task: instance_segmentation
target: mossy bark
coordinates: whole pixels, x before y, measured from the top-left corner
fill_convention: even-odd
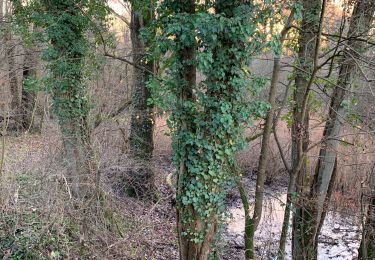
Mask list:
[[[254,219],[251,217],[250,212],[250,204],[247,195],[246,191],[242,182],[240,179],[237,179],[237,187],[239,191],[242,204],[244,209],[245,219],[244,235],[245,247],[245,258],[246,260],[250,260],[255,259],[254,240],[254,233],[255,235],[254,226]],[[237,178],[240,178],[240,175],[238,175]],[[238,172],[239,171],[235,169],[235,171],[237,171]]]
[[[362,231],[363,232],[362,237],[362,238],[359,250],[359,259],[362,260],[370,260],[375,259],[375,192],[373,192],[372,195],[372,199],[368,209],[365,217],[366,219],[365,224]]]

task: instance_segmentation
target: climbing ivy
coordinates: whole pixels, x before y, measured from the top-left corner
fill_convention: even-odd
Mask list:
[[[266,5],[245,1],[207,1],[203,4],[196,3],[196,11],[193,15],[181,11],[184,3],[174,1],[164,0],[158,10],[158,26],[161,33],[156,40],[158,44],[156,50],[165,57],[161,62],[161,68],[165,68],[158,85],[156,79],[149,85],[157,95],[157,103],[161,103],[160,97],[165,96],[169,107],[172,111],[168,121],[173,141],[173,160],[177,168],[183,163],[187,169],[184,173],[178,172],[179,184],[177,198],[177,206],[182,216],[182,222],[188,227],[183,234],[195,243],[202,243],[211,225],[222,222],[224,209],[225,187],[234,179],[228,167],[233,163],[235,153],[244,146],[243,129],[251,122],[251,118],[264,115],[269,106],[265,103],[254,99],[267,82],[263,79],[253,76],[248,68],[251,57],[258,54],[269,45],[266,40],[266,34],[260,30],[259,24],[265,25],[266,19],[272,12]],[[186,65],[194,65],[202,79],[192,86],[180,77]],[[194,47],[196,54],[192,60],[181,59],[181,52],[190,47]],[[197,219],[205,223],[206,229],[198,229],[193,224]],[[186,92],[190,86],[190,98],[181,98],[181,93]]]
[[[86,57],[91,54],[89,51],[91,46],[86,33],[90,30],[97,39],[103,39],[99,31],[99,26],[105,22],[108,13],[108,9],[105,2],[100,0],[34,0],[25,5],[19,0],[12,0],[15,11],[15,17],[18,25],[19,31],[23,33],[24,38],[37,40],[45,45],[42,51],[42,58],[46,63],[46,68],[49,73],[43,80],[45,89],[53,95],[53,108],[55,113],[58,117],[63,131],[68,131],[67,127],[64,127],[66,120],[73,120],[77,121],[81,128],[85,127],[87,117],[89,110],[86,87],[86,82],[88,75]],[[31,24],[40,29],[30,34],[27,29]]]

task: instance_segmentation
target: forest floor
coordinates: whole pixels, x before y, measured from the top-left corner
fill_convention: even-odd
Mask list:
[[[158,191],[158,198],[156,202],[146,202],[124,196],[113,190],[110,182],[116,179],[117,169],[116,164],[122,167],[129,166],[126,156],[109,159],[109,155],[101,154],[100,170],[103,174],[101,187],[103,198],[98,206],[100,213],[87,215],[71,206],[67,188],[60,140],[57,128],[52,127],[42,135],[26,135],[18,137],[2,137],[5,145],[3,169],[0,186],[0,259],[74,259],[84,255],[86,259],[144,259],[171,260],[178,259],[175,220],[175,206],[172,189],[167,183],[167,177],[173,170],[170,153],[170,139],[160,133],[153,160]],[[220,254],[222,259],[243,259],[244,246],[241,231],[243,223],[241,219],[236,220],[241,214],[241,204],[239,195],[235,188],[229,188],[226,203],[232,214],[233,219],[228,218],[228,225],[223,231],[223,239],[220,245]],[[277,235],[270,230],[256,247],[260,259],[271,259],[275,251]],[[266,194],[267,198],[277,198],[286,192],[287,179],[285,175],[281,174],[267,183]],[[246,168],[245,185],[251,201],[254,193],[255,173],[244,162]],[[88,239],[80,237],[78,224],[82,219],[89,222]],[[271,218],[267,225],[274,223]],[[280,201],[276,209],[284,203]]]

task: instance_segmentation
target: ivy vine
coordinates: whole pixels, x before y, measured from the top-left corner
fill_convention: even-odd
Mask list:
[[[20,32],[21,32],[26,40],[32,39],[37,40],[43,44],[42,58],[46,63],[46,70],[49,72],[43,80],[45,90],[51,93],[53,97],[53,108],[54,112],[58,117],[63,131],[70,131],[66,125],[66,120],[74,120],[79,124],[82,130],[86,128],[86,121],[89,111],[89,106],[86,85],[89,73],[87,69],[87,58],[90,54],[91,47],[88,38],[87,32],[90,31],[94,33],[94,38],[101,39],[101,34],[99,38],[98,24],[104,24],[107,18],[108,10],[106,3],[100,0],[34,0],[25,5],[19,0],[13,0],[16,21]],[[27,30],[32,23],[36,28],[42,28],[31,33]],[[67,134],[83,134],[85,131],[74,133]]]
[[[265,22],[265,17],[271,14],[271,9],[257,4],[244,1],[215,1],[196,5],[196,14],[181,13],[182,3],[166,0],[159,7],[158,31],[162,32],[156,41],[158,45],[156,49],[163,57],[161,66],[166,68],[161,76],[162,80],[157,85],[154,80],[150,85],[160,102],[160,95],[165,97],[169,107],[172,111],[168,121],[173,141],[173,160],[177,168],[183,163],[186,168],[186,173],[178,177],[181,183],[177,195],[177,206],[182,216],[182,221],[189,227],[183,234],[196,243],[202,242],[212,222],[219,223],[223,220],[225,191],[225,187],[233,181],[234,176],[229,170],[236,152],[244,146],[243,129],[251,122],[251,118],[264,114],[269,107],[266,103],[253,99],[267,82],[257,77],[252,76],[248,68],[252,56],[257,54],[266,47],[266,34],[258,29],[260,24]],[[193,86],[188,100],[180,97],[187,87],[187,83],[180,77],[185,65],[194,65],[202,79]],[[180,54],[186,47],[193,47],[196,52],[195,58],[188,60],[182,60]],[[197,219],[204,222],[207,228],[199,231],[192,223]]]

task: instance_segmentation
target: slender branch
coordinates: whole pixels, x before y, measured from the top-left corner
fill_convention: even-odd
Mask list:
[[[130,28],[131,24],[130,26],[130,23],[127,18],[123,15],[121,15],[114,10],[115,9],[110,8],[111,13],[121,20]]]
[[[251,136],[245,138],[246,143],[247,142],[251,142],[257,139],[263,135],[263,133],[261,132],[256,134],[255,134]]]
[[[108,119],[116,117],[118,115],[127,108],[131,105],[132,101],[131,100],[127,100],[123,102],[120,107],[113,111],[109,114],[107,116],[105,119]],[[95,129],[96,128],[103,122],[104,118],[100,116],[100,113],[99,115],[96,119],[94,123],[94,124],[93,128]]]
[[[277,114],[274,119],[273,126],[273,132],[274,138],[276,142],[281,158],[283,162],[284,166],[288,173],[291,173],[291,167],[288,162],[285,155],[279,139],[278,136],[276,128],[277,128],[278,122],[281,115],[282,109],[285,107],[289,93],[290,86],[292,82],[292,80],[291,80],[286,87],[286,88],[282,103]]]
[[[152,71],[147,69],[146,67],[140,66],[125,58],[114,55],[109,53],[105,50],[104,52],[104,56],[109,57],[113,59],[119,60],[123,62],[127,63],[132,66],[140,70],[143,70],[153,75],[155,75],[156,74]]]

